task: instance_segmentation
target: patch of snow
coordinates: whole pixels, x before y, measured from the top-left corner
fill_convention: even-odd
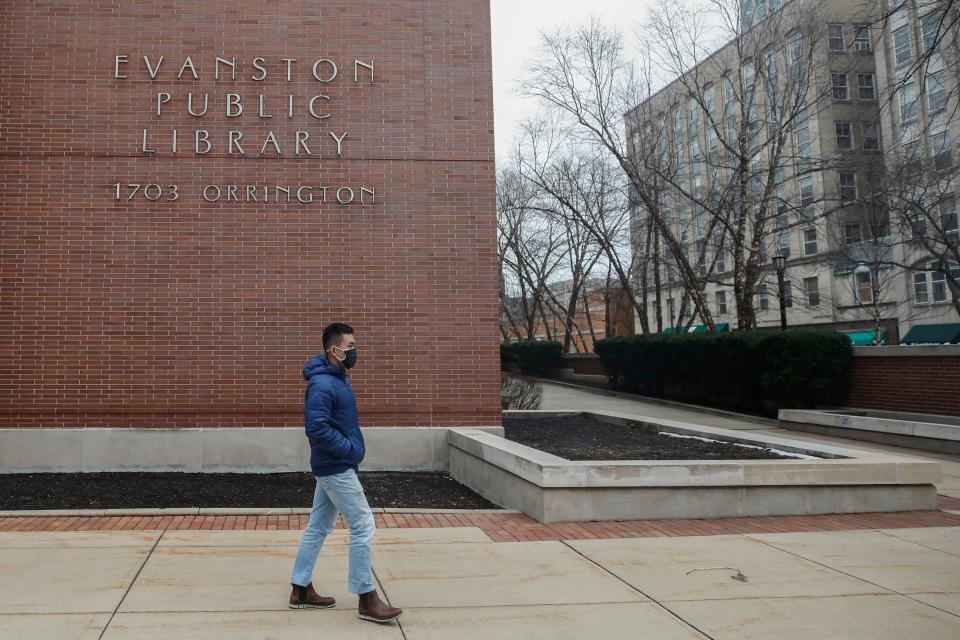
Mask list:
[[[719,440],[696,436],[666,432],[656,432],[660,435],[684,439],[692,439],[712,443],[718,443],[727,444],[740,447],[768,451],[791,458],[804,459],[817,459],[815,456],[785,451],[773,448]]]

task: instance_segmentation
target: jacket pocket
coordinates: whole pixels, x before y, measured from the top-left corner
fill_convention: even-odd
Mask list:
[[[358,437],[357,439],[355,432],[348,435],[349,442],[350,440],[352,447],[351,452],[348,457],[348,462],[353,465],[358,465],[363,459],[365,455],[365,448]]]

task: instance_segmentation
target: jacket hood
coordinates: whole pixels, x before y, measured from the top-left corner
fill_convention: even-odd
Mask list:
[[[309,360],[305,365],[302,372],[304,380],[308,380],[312,377],[318,375],[332,375],[342,377],[342,372],[340,367],[329,363],[324,355],[316,355]]]

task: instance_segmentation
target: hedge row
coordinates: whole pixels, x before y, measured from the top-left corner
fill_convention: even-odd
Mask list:
[[[550,369],[556,366],[562,353],[562,346],[559,342],[548,341],[527,340],[500,344],[501,368],[504,371],[518,372],[528,375],[542,376]]]
[[[695,403],[758,411],[780,408],[808,408],[842,402],[846,395],[852,358],[852,349],[849,339],[841,333],[820,331],[799,331],[795,332],[748,332],[666,335],[637,335],[599,340],[594,349],[602,359],[614,387],[633,392]]]

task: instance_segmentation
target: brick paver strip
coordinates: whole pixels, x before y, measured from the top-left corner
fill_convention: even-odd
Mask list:
[[[822,531],[949,526],[960,526],[960,516],[942,511],[914,511],[914,512],[732,518],[709,520],[670,520],[541,524],[523,514],[471,513],[446,514],[434,513],[374,514],[379,528],[479,527],[494,541],[518,541],[693,536],[752,533]],[[309,518],[304,515],[238,515],[167,515],[169,516],[0,517],[0,531],[157,530],[301,530]],[[960,507],[960,499],[941,497],[941,508]],[[342,518],[337,521],[337,528],[346,528]]]
[[[938,495],[939,503],[938,505],[940,509],[945,510],[960,510],[960,498],[951,497],[942,495]]]

